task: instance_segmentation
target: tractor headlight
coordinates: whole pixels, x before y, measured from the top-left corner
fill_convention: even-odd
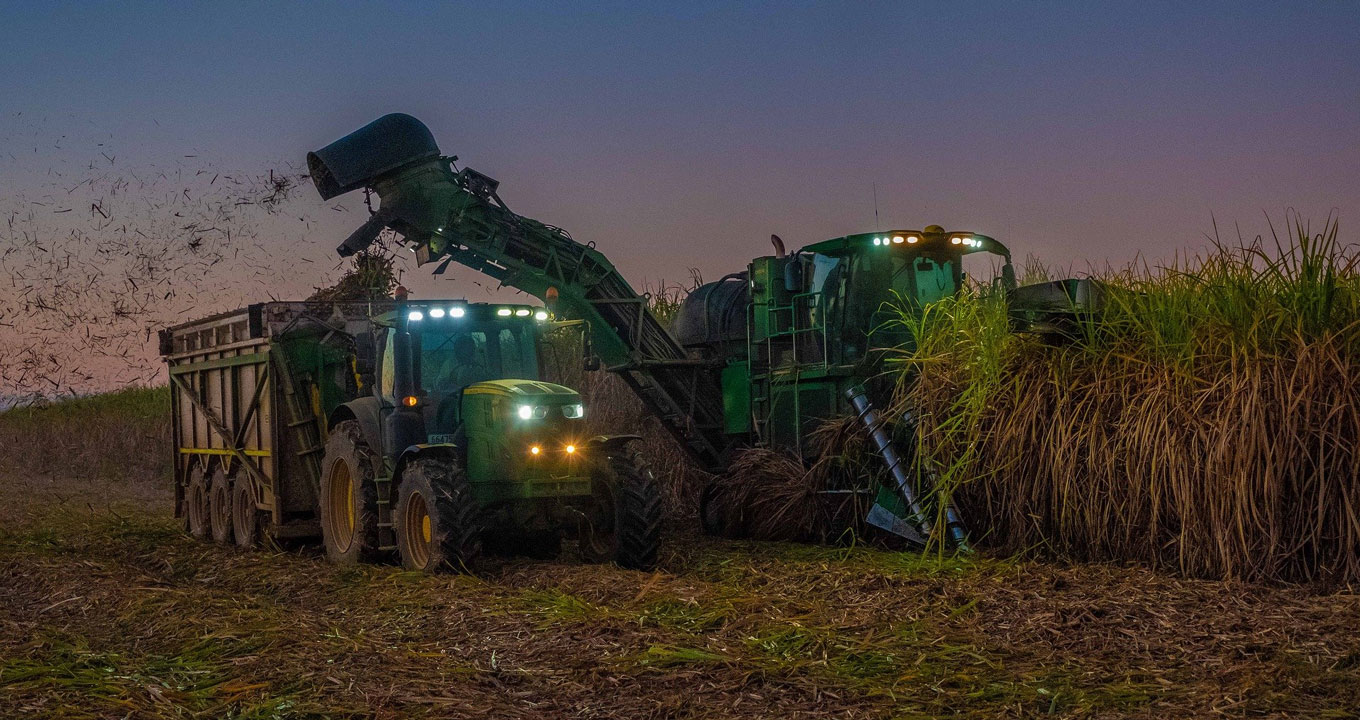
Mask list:
[[[516,414],[521,420],[540,419],[546,418],[547,408],[543,406],[521,405],[517,407]]]
[[[570,405],[564,405],[562,409],[563,416],[569,419],[578,419],[584,417],[584,408],[582,404],[574,404]]]
[[[422,320],[424,316],[422,312],[418,310],[413,310],[408,313],[408,321],[418,321]]]
[[[429,310],[429,316],[432,318],[441,318],[445,316],[445,310],[441,308],[436,307]]]

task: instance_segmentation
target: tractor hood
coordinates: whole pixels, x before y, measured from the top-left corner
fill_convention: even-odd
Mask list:
[[[557,405],[579,402],[579,393],[565,386],[541,381],[517,379],[498,379],[470,384],[464,391],[465,395],[482,394],[495,395],[519,400],[541,402]]]

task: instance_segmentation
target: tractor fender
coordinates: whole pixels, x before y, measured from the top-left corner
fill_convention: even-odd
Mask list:
[[[381,407],[378,397],[361,397],[339,406],[333,410],[327,420],[327,431],[331,430],[342,421],[354,420],[359,423],[364,440],[372,451],[375,462],[374,473],[378,476],[382,475],[382,443],[380,413]]]
[[[395,489],[398,485],[406,467],[410,462],[423,457],[444,457],[456,461],[460,459],[460,449],[457,445],[440,443],[436,444],[427,444],[423,443],[409,446],[401,452],[396,461],[393,474],[393,492],[395,498]]]

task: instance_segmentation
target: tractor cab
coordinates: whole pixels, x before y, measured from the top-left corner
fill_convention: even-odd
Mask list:
[[[390,450],[408,453],[437,446],[455,446],[464,461],[477,499],[486,502],[523,497],[590,493],[588,478],[576,465],[578,448],[585,443],[584,407],[576,390],[540,380],[539,344],[550,315],[544,309],[525,306],[438,301],[404,302],[383,319],[388,324],[378,365],[377,394],[389,413],[385,419]]]

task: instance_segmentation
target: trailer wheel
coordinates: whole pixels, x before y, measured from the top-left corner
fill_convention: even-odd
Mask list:
[[[336,564],[351,565],[375,560],[378,556],[377,494],[371,460],[371,451],[364,439],[359,422],[351,420],[339,423],[330,433],[324,453],[319,503],[323,540],[328,558]]]
[[[244,550],[258,546],[260,536],[261,518],[253,482],[250,477],[241,476],[233,483],[231,509],[232,515],[232,527],[236,545]]]
[[[404,568],[429,572],[475,572],[483,550],[480,513],[465,474],[454,462],[439,457],[414,460],[405,470],[400,483],[395,521],[399,552]]]
[[[593,522],[583,522],[580,535],[580,549],[585,560],[595,562],[613,561],[626,569],[651,570],[656,566],[659,552],[662,517],[661,497],[653,475],[637,453],[612,455],[597,466],[592,478],[597,511]]]
[[[209,498],[208,485],[201,467],[195,467],[189,471],[189,479],[185,494],[185,525],[187,530],[192,537],[202,540],[208,539],[211,534],[209,518]]]
[[[209,524],[212,540],[220,544],[229,544],[233,541],[231,510],[231,489],[232,482],[220,465],[212,473],[208,486]]]

